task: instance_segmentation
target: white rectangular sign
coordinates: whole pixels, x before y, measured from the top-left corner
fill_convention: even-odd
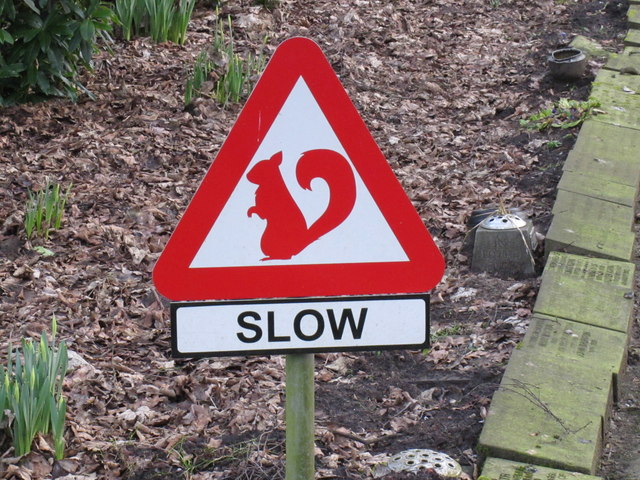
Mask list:
[[[199,302],[175,303],[171,304],[172,330],[172,347],[174,356],[185,357],[313,352],[423,348],[428,347],[429,335],[429,295],[406,295],[310,298],[255,301]]]

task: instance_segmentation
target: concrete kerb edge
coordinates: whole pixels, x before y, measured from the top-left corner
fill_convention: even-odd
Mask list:
[[[478,451],[486,462],[482,470],[482,474],[483,480],[502,480],[506,479],[513,480],[524,478],[521,472],[534,472],[538,469],[548,474],[550,470],[543,465],[517,462],[527,457],[527,452],[513,452],[508,449],[497,448],[492,451],[479,442]],[[592,479],[598,479],[599,477],[586,476],[585,473],[589,475],[594,475],[601,458],[596,458],[593,466],[582,470],[582,475],[577,474],[575,470],[571,471],[560,469],[553,470],[555,478],[559,479],[580,477]],[[507,471],[502,471],[500,475],[496,475],[495,461],[500,462],[506,462],[507,466]],[[593,257],[602,258],[600,252],[594,251],[589,252],[585,252],[582,256],[586,258]],[[626,332],[627,340],[624,344],[624,355],[626,359],[629,333]],[[608,412],[601,412],[603,422],[608,416]],[[593,441],[602,442],[603,438],[597,438]],[[543,273],[542,280],[544,281],[547,268]],[[637,128],[640,129],[640,118],[637,123]],[[640,0],[635,0],[631,3],[638,3]],[[567,377],[567,383],[573,380]],[[638,137],[640,140],[640,130],[638,132]],[[545,464],[544,460],[538,463]],[[625,260],[630,262],[631,258]],[[594,192],[595,195],[601,192]],[[579,135],[583,135],[582,130]],[[546,474],[545,478],[550,478]],[[532,478],[536,476],[531,474]],[[612,375],[612,383],[614,379]]]

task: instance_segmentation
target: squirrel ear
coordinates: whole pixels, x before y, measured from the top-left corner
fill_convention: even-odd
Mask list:
[[[283,157],[282,155],[282,151],[280,151],[272,156],[270,159],[270,161],[275,162],[276,165],[280,165],[282,162]]]

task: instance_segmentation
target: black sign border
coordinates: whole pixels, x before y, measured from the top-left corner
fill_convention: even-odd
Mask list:
[[[430,296],[427,292],[419,294],[380,295],[316,297],[234,300],[183,302],[174,302],[170,303],[171,327],[171,351],[173,358],[196,358],[240,356],[264,356],[284,354],[313,353],[342,352],[423,349],[430,348]],[[228,305],[257,305],[291,303],[316,303],[341,301],[345,302],[354,301],[389,300],[418,299],[425,301],[425,325],[426,337],[424,342],[415,344],[367,346],[308,348],[292,348],[288,349],[278,348],[263,350],[182,353],[177,350],[177,309],[185,307]]]

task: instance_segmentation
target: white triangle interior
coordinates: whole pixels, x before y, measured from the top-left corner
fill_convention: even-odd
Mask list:
[[[338,139],[304,80],[300,77],[291,92],[219,216],[191,263],[190,268],[245,267],[280,265],[302,265],[409,261],[407,256],[376,204]],[[268,159],[280,150],[284,153],[280,170],[289,191],[303,213],[308,225],[312,224],[325,210],[329,200],[329,189],[325,182],[319,179],[313,180],[311,191],[302,189],[295,179],[295,166],[302,153],[316,149],[328,149],[336,151],[349,160],[356,180],[356,203],[349,217],[338,227],[321,237],[297,255],[288,260],[262,260],[265,256],[260,248],[260,241],[267,222],[255,216],[248,217],[247,210],[255,204],[255,193],[257,186],[247,180],[246,173],[258,162]]]

